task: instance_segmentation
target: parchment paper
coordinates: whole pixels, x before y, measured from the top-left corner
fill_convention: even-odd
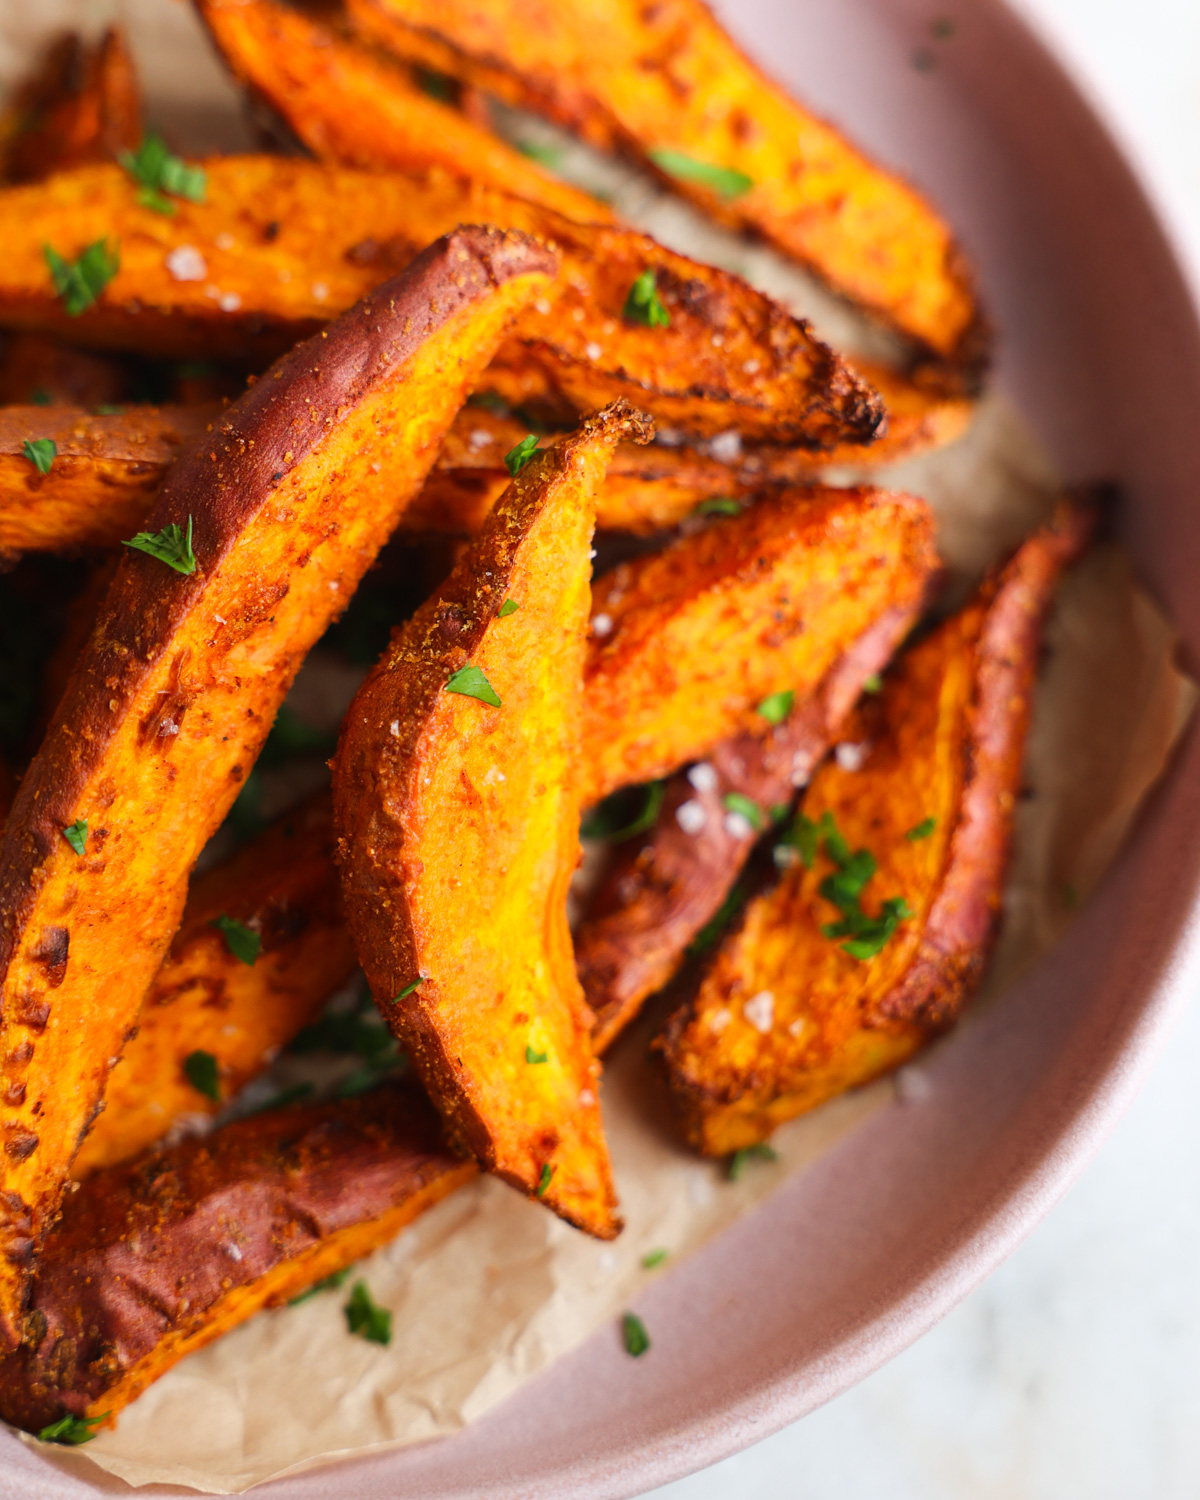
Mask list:
[[[479,1180],[444,1202],[359,1268],[378,1301],[393,1310],[396,1337],[388,1349],[348,1335],[342,1311],[345,1293],[327,1292],[297,1307],[266,1313],[178,1366],[121,1415],[119,1426],[75,1453],[135,1485],[158,1482],[224,1494],[341,1456],[422,1441],[463,1426],[602,1325],[612,1325],[651,1275],[659,1275],[767,1196],[872,1112],[920,1095],[920,1066],[833,1102],[777,1132],[777,1163],[756,1162],[734,1183],[721,1166],[697,1160],[677,1145],[657,1081],[645,1062],[646,1029],[623,1039],[605,1071],[603,1102],[627,1230],[613,1246],[591,1241],[493,1180]],[[979,1003],[1003,1003],[1004,988],[1058,936],[1113,858],[1146,792],[1160,774],[1195,702],[1195,688],[1175,667],[1175,635],[1115,548],[1097,550],[1065,581],[1051,627],[1049,660],[1038,691],[1026,778],[1034,794],[1022,803],[1002,938]],[[1006,400],[989,397],[968,436],[951,450],[899,467],[883,480],[927,496],[939,516],[941,549],[961,588],[1049,512],[1058,479]],[[16,77],[29,48],[58,24],[122,17],[130,27],[162,117],[190,122],[191,144],[239,144],[228,88],[208,58],[188,10],[173,0],[130,0],[125,5],[52,0],[36,9],[0,0],[0,81]],[[680,247],[732,266],[808,313],[848,347],[864,347],[870,336],[765,253],[739,245],[632,179],[579,154],[583,175],[606,173],[624,211]],[[642,1256],[656,1248],[670,1252],[662,1269],[643,1270]],[[545,136],[544,128],[516,120],[513,130]]]

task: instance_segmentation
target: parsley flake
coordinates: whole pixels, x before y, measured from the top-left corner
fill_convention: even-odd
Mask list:
[[[261,938],[259,934],[244,924],[223,913],[209,924],[219,930],[223,935],[227,949],[236,958],[248,966],[252,966],[259,955],[261,948]]]
[[[660,780],[635,789],[624,789],[602,800],[582,820],[580,831],[582,838],[603,839],[612,842],[624,842],[645,832],[656,824],[666,796],[666,783]],[[634,790],[643,794],[644,800],[640,811],[629,821],[629,796]]]
[[[727,1173],[729,1181],[736,1181],[740,1179],[747,1164],[754,1161],[776,1162],[779,1154],[767,1142],[761,1142],[754,1145],[736,1150],[730,1158]]]
[[[423,981],[425,976],[420,975],[412,981],[399,992],[394,998],[393,1003],[397,1003],[404,999],[415,991]]]
[[[44,438],[23,441],[22,450],[24,457],[29,460],[40,475],[48,474],[57,455],[57,446],[53,439]]]
[[[515,142],[516,149],[519,153],[552,171],[560,168],[564,153],[560,147],[527,140]]]
[[[670,326],[671,319],[658,291],[656,273],[653,268],[647,268],[633,282],[623,308],[623,316],[627,321],[639,323],[649,328]]]
[[[213,1101],[219,1102],[221,1098],[218,1063],[216,1058],[212,1053],[202,1050],[195,1050],[187,1056],[183,1064],[185,1076],[195,1089]]]
[[[536,1052],[532,1046],[527,1044],[525,1050],[525,1060],[527,1064],[534,1065],[547,1063],[548,1059],[548,1052]]]
[[[500,607],[497,613],[497,617],[502,619],[508,617],[517,611],[520,607],[517,601],[507,597]]]
[[[643,1321],[635,1314],[627,1312],[622,1317],[622,1334],[624,1346],[627,1353],[635,1358],[642,1356],[651,1346],[651,1341]]]
[[[504,457],[504,464],[511,477],[516,478],[532,460],[535,455],[539,440],[536,434],[529,434],[510,450]]]
[[[75,822],[62,830],[63,836],[77,856],[82,856],[85,851],[88,832],[88,823],[86,819],[77,819]]]
[[[49,406],[54,404],[54,399],[50,392],[40,386],[31,392],[29,399],[32,404],[43,407]]]
[[[795,695],[792,689],[769,694],[757,706],[757,713],[773,725],[778,725],[784,722],[790,714],[794,705]]]
[[[38,1440],[66,1445],[82,1445],[97,1435],[92,1429],[105,1421],[111,1413],[107,1412],[94,1417],[65,1416],[41,1429],[38,1434]]]
[[[718,516],[735,516],[741,514],[744,508],[741,502],[731,497],[716,496],[700,501],[694,508],[692,514],[699,517]]]
[[[134,538],[123,541],[122,545],[145,553],[163,562],[176,571],[185,575],[194,574],[197,565],[192,546],[193,520],[189,513],[186,535],[176,523],[170,523],[158,533],[139,532]]]
[[[665,1248],[656,1248],[645,1253],[641,1260],[641,1264],[644,1269],[653,1269],[667,1260],[669,1253]]]
[[[538,1198],[543,1198],[550,1185],[554,1174],[554,1170],[549,1163],[545,1163],[542,1168],[535,1191]]]
[[[349,1331],[370,1341],[386,1346],[391,1342],[393,1313],[375,1303],[365,1282],[358,1279],[352,1288],[350,1298],[343,1308]]]
[[[455,81],[448,75],[425,67],[417,67],[414,71],[415,80],[421,90],[431,97],[447,104],[456,104],[458,91]]]
[[[730,891],[714,914],[698,931],[685,950],[689,956],[696,957],[708,951],[719,941],[729,924],[748,898],[749,887],[739,881]]]
[[[923,840],[931,836],[937,825],[937,820],[933,817],[928,817],[907,831],[904,836],[907,841],[914,842]]]
[[[148,134],[136,153],[122,151],[117,155],[121,166],[139,185],[138,202],[142,206],[169,217],[177,211],[166,194],[202,204],[206,197],[206,173],[202,167],[191,165],[169,151],[164,141],[156,134]]]
[[[727,811],[743,818],[755,832],[760,831],[765,826],[762,811],[753,799],[741,793],[729,792],[723,798],[723,804]]]
[[[119,266],[119,254],[116,245],[110,250],[106,239],[100,239],[87,246],[74,261],[69,261],[48,244],[43,246],[43,254],[51,274],[54,286],[68,316],[78,316],[94,303],[117,273]]]
[[[739,197],[754,186],[753,179],[739,170],[697,160],[682,152],[667,147],[649,151],[649,158],[666,174],[679,180],[707,187],[723,198],[729,200]]]
[[[862,692],[870,694],[877,694],[882,691],[883,684],[882,677],[879,673],[873,673],[864,679],[862,685]]]
[[[501,700],[488,680],[482,669],[476,666],[468,665],[454,672],[445,685],[446,691],[476,699],[494,707],[501,707]]]
[[[309,1300],[323,1292],[339,1288],[344,1284],[351,1274],[351,1267],[347,1266],[321,1279],[296,1296],[289,1299],[287,1306],[293,1306],[298,1305]]]

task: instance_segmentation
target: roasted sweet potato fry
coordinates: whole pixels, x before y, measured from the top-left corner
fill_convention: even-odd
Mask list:
[[[267,1306],[277,1306],[370,1253],[476,1173],[474,1163],[457,1158],[444,1146],[436,1113],[412,1086],[388,1084],[362,1097],[265,1113],[237,1121],[208,1136],[94,1174],[69,1200],[47,1244],[17,1352],[0,1361],[0,1411],[7,1420],[34,1432],[66,1415],[111,1419],[185,1355],[208,1344]]]
[[[1064,506],[1050,525],[1030,538],[966,608],[909,651],[846,735],[855,753],[828,762],[816,773],[794,832],[796,861],[775,887],[752,900],[704,976],[694,999],[673,1015],[660,1044],[690,1140],[707,1154],[721,1155],[761,1141],[780,1123],[895,1066],[953,1020],[980,979],[997,927],[1043,621],[1060,571],[1080,553],[1091,531],[1092,515],[1085,507]]]
[[[619,845],[588,905],[575,937],[576,966],[586,998],[594,1013],[593,1042],[602,1051],[637,1015],[645,998],[666,986],[681,966],[689,946],[722,908],[774,809],[786,808],[829,748],[868,678],[882,671],[915,620],[920,601],[887,608],[831,666],[812,695],[790,706],[787,699],[774,701],[772,713],[787,712],[784,721],[757,734],[744,731],[714,746],[707,759],[668,779],[657,818],[645,834]]]
[[[181,451],[217,420],[217,407],[176,407],[164,412],[143,406],[113,415],[91,415],[76,408],[57,406],[0,407],[0,554],[12,556],[29,551],[60,551],[89,547],[110,547],[136,534],[149,514],[166,471]],[[25,445],[48,441],[56,446],[45,473],[30,456]]]
[[[443,586],[397,634],[348,711],[333,766],[335,818],[345,901],[358,952],[377,1002],[458,1139],[483,1165],[595,1235],[611,1238],[620,1227],[597,1097],[587,1010],[575,974],[566,913],[567,889],[579,855],[579,696],[585,645],[595,495],[617,441],[647,430],[638,415],[618,407],[603,413],[531,460],[490,515],[473,547]]]
[[[417,178],[364,172],[275,157],[227,157],[208,161],[205,203],[175,200],[176,213],[167,217],[138,204],[138,187],[121,168],[100,166],[60,175],[46,184],[0,191],[0,233],[7,249],[0,267],[0,326],[33,328],[97,346],[184,357],[215,358],[277,353],[320,326],[409,262],[421,247],[461,223],[493,223],[554,242],[562,273],[516,324],[515,364],[533,364],[581,411],[625,395],[674,427],[707,435],[737,427],[746,437],[822,449],[871,439],[883,420],[879,399],[800,322],[735,276],[691,261],[628,229],[577,224],[547,209],[438,171]],[[44,247],[70,259],[103,240],[120,264],[95,301],[73,317],[56,294]],[[670,326],[648,326],[623,315],[633,283],[652,270]]]
[[[649,6],[638,0],[598,0],[568,5],[516,0],[480,5],[471,0],[350,0],[350,12],[362,31],[403,56],[419,59],[523,107],[538,110],[601,148],[633,152],[719,221],[759,235],[940,361],[959,368],[964,384],[976,381],[986,352],[986,338],[965,260],[946,225],[924,199],[901,179],[872,162],[763,75],[726,35],[701,0],[669,0]]]
[[[0,148],[6,176],[12,181],[32,182],[75,166],[114,159],[122,150],[135,150],[142,138],[142,106],[135,64],[120,29],[111,26],[94,46],[86,46],[76,34],[68,34],[50,48],[39,74],[19,90],[0,127],[5,142]]]
[[[320,159],[349,166],[421,173],[432,166],[537,203],[582,222],[609,222],[613,214],[602,202],[556,178],[459,111],[435,99],[415,85],[404,70],[356,42],[274,0],[195,0],[196,7],[234,76],[283,117],[293,134]]]
[[[864,489],[784,491],[673,543],[663,551],[622,564],[596,582],[591,630],[598,640],[585,669],[582,773],[585,806],[625,784],[647,781],[700,757],[734,733],[762,726],[758,706],[769,694],[792,690],[800,700],[810,695],[849,646],[890,606],[912,607],[922,598],[935,563],[931,513],[918,498]]]
[[[42,748],[25,774],[0,846],[0,1032],[5,1087],[0,1108],[0,1337],[15,1339],[30,1262],[57,1207],[71,1161],[102,1098],[105,1082],[182,915],[190,867],[234,800],[304,655],[352,592],[431,465],[445,430],[518,307],[546,285],[555,265],[548,251],[521,235],[468,227],[433,245],[403,274],[274,367],[227,412],[218,429],[175,463],[139,549],[126,554]]]
[[[332,856],[332,818],[329,797],[323,792],[294,810],[228,860],[193,882],[181,925],[143,1003],[137,1030],[108,1080],[103,1109],[83,1143],[71,1169],[75,1179],[131,1157],[160,1139],[179,1116],[212,1114],[261,1071],[357,967],[357,957],[342,917]],[[185,1071],[186,1059],[196,1051],[206,1052],[216,1063],[219,1099],[198,1090]],[[218,923],[228,917],[251,935],[249,942],[234,931],[235,952]]]
[[[0,406],[60,403],[92,410],[100,406],[120,403],[130,395],[131,372],[126,361],[119,356],[78,348],[41,334],[29,332],[11,332],[4,335],[0,353]]]

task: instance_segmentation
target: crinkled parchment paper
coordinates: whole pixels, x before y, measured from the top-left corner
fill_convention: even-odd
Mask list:
[[[619,1043],[605,1075],[604,1105],[627,1229],[611,1247],[588,1239],[493,1180],[478,1180],[434,1209],[359,1268],[377,1300],[394,1311],[395,1340],[387,1350],[347,1334],[339,1292],[261,1316],[170,1371],[85,1450],[87,1459],[134,1484],[171,1483],[223,1494],[340,1456],[414,1443],[458,1429],[625,1309],[647,1280],[702,1244],[896,1095],[890,1080],[842,1098],[778,1131],[776,1164],[755,1162],[733,1183],[720,1166],[693,1158],[676,1144],[659,1086],[645,1059],[644,1029]],[[1026,779],[1034,794],[1022,803],[1004,933],[981,1000],[995,996],[1057,937],[1113,858],[1146,792],[1161,772],[1194,703],[1195,690],[1174,665],[1174,632],[1137,584],[1122,553],[1106,546],[1093,553],[1064,583],[1050,631],[1048,660],[1038,694]],[[973,577],[1049,512],[1056,478],[1003,397],[991,397],[965,440],[949,451],[896,468],[884,481],[926,495],[938,511],[942,552],[960,583]],[[225,85],[202,51],[188,10],[175,0],[131,0],[125,6],[51,0],[37,11],[0,0],[0,80],[13,77],[34,36],[70,19],[93,25],[116,14],[130,26],[154,95],[171,96],[159,115],[202,123],[204,141],[238,142]],[[625,177],[613,180],[622,209],[680,247],[725,262],[808,311],[839,341],[861,345],[862,333],[759,250],[746,249]],[[653,1248],[670,1252],[665,1268],[647,1272],[641,1258]]]

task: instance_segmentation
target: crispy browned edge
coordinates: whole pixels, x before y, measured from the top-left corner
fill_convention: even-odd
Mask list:
[[[785,722],[758,735],[742,733],[718,744],[703,763],[713,775],[693,783],[689,769],[669,777],[655,827],[618,847],[591,899],[575,937],[577,972],[596,1018],[592,1037],[598,1050],[608,1046],[639,1012],[645,999],[668,984],[683,963],[689,945],[720,907],[735,884],[760,834],[727,821],[725,797],[731,793],[750,798],[766,814],[772,806],[789,804],[797,788],[805,784],[831,744],[867,678],[883,669],[920,613],[920,605],[891,607],[846,651],[809,698],[797,704]],[[685,833],[677,819],[679,808],[690,801],[702,809],[706,819],[698,834]]]
[[[939,893],[934,899],[915,959],[898,985],[863,1019],[866,1026],[900,1034],[916,1029],[929,1039],[951,1026],[982,977],[999,929],[1003,883],[1011,852],[1012,833],[1043,628],[1061,572],[1084,552],[1097,526],[1098,507],[1086,496],[1061,500],[1050,522],[1025,540],[1007,562],[987,575],[979,591],[986,610],[975,649],[974,683],[963,745],[963,782],[960,810],[950,842]],[[710,1108],[737,1102],[688,1079],[671,1063],[692,1021],[698,978],[651,1046],[663,1059],[674,1099],[691,1140],[703,1146],[702,1121]]]
[[[65,1414],[98,1415],[118,1411],[180,1358],[227,1332],[264,1306],[278,1305],[383,1242],[410,1220],[474,1175],[476,1168],[446,1149],[437,1115],[418,1090],[401,1081],[352,1099],[272,1111],[234,1122],[211,1134],[97,1173],[69,1199],[43,1256],[19,1351],[0,1362],[0,1410],[8,1421],[35,1432]]]
[[[482,291],[528,272],[555,272],[554,252],[520,233],[467,225],[437,240],[397,276],[384,283],[308,344],[298,346],[236,403],[211,439],[194,447],[174,465],[147,525],[156,532],[171,523],[184,528],[194,512],[208,521],[193,538],[198,568],[190,577],[160,567],[120,567],[98,621],[91,648],[83,655],[37,756],[21,782],[0,843],[0,974],[5,974],[23,938],[40,882],[40,868],[61,841],[61,829],[73,822],[72,808],[102,761],[116,727],[122,722],[167,642],[197,603],[208,581],[278,482],[323,439],[327,426],[309,420],[311,412],[353,408],[379,368],[409,359],[429,334],[479,297]],[[61,1198],[61,1184],[32,1204],[6,1186],[0,1189],[0,1253],[23,1281]],[[0,1326],[8,1343],[17,1337],[13,1307],[0,1304]]]

